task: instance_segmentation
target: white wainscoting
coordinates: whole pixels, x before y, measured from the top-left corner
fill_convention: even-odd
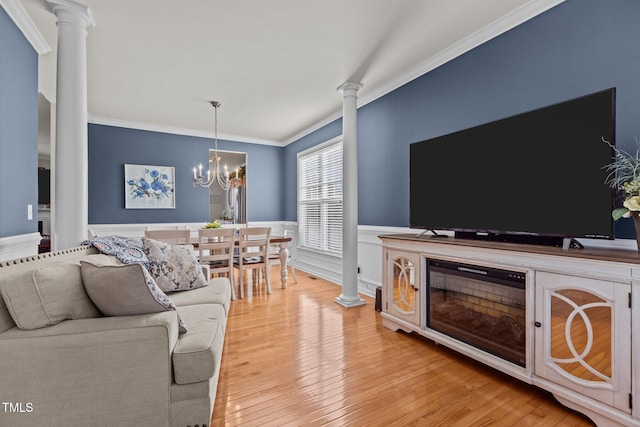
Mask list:
[[[370,226],[358,226],[358,264],[360,271],[358,278],[358,292],[374,298],[376,288],[382,285],[382,252],[381,243],[377,236],[383,234],[406,233],[417,232],[408,228],[400,227]],[[297,251],[296,268],[340,286],[342,282],[342,258],[300,249]],[[0,261],[14,259],[37,254],[40,236],[37,232],[23,235],[13,236],[0,238]],[[185,225],[195,232],[203,223],[175,223],[155,224],[90,224],[89,228],[94,230],[99,236],[116,235],[134,238],[141,238],[147,226],[168,226]],[[579,239],[587,247],[600,247],[636,250],[636,242],[632,239],[620,239],[611,241]],[[274,221],[272,222],[251,222],[249,226],[271,226],[273,234],[283,234],[286,221]]]
[[[5,237],[0,237],[0,262],[39,254],[38,253],[38,246],[42,237],[38,232]]]
[[[358,278],[358,292],[364,295],[375,297],[375,289],[382,285],[382,246],[378,236],[382,234],[407,233],[419,233],[419,230],[402,227],[372,226],[362,226],[358,226],[358,264],[360,271]],[[340,286],[342,282],[342,258],[306,250],[297,249],[296,268]],[[147,224],[93,224],[88,227],[95,230],[99,236],[113,234],[136,238],[142,237]],[[585,239],[578,239],[587,247],[602,247],[634,250],[636,246],[635,240],[620,239],[612,241]],[[280,235],[284,233],[284,225],[291,222],[281,221],[271,222],[250,222],[249,226],[271,226],[273,234]],[[194,231],[201,227],[202,223],[186,224],[149,224],[155,226],[166,226],[185,225]],[[451,234],[446,231],[441,234]],[[337,290],[337,296],[341,292]]]
[[[360,271],[358,278],[358,291],[363,294],[375,298],[375,289],[382,284],[382,254],[381,243],[377,236],[381,234],[387,234],[411,232],[409,228],[374,226],[358,226],[358,264]],[[327,280],[340,286],[342,282],[342,258],[306,250],[298,249],[295,267],[317,277]],[[201,227],[202,223],[188,223],[186,224],[90,224],[89,228],[95,230],[98,236],[111,235],[119,235],[134,238],[141,238],[147,225],[158,226],[166,226],[185,225],[194,231]],[[271,226],[273,235],[283,234],[285,224],[290,223],[285,221],[274,221],[272,222],[250,222],[249,226]],[[336,289],[336,297],[341,292]]]

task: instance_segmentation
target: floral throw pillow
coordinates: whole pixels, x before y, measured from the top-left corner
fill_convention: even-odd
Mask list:
[[[189,290],[198,288],[208,285],[207,281],[192,249],[188,246],[175,245],[143,237],[142,240],[144,252],[149,261],[149,271],[156,283],[163,291],[168,292]]]
[[[116,256],[121,261],[125,264],[139,263],[148,268],[148,260],[143,251],[143,244],[138,240],[120,236],[112,235],[111,236],[97,237],[84,242],[82,244],[88,244],[93,246],[103,254]]]

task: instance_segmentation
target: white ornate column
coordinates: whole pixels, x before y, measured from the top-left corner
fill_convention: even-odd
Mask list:
[[[347,308],[363,305],[365,301],[359,297],[357,290],[357,260],[358,250],[357,246],[358,236],[358,202],[357,147],[357,91],[363,86],[359,83],[346,82],[336,90],[343,92],[343,195],[342,256],[342,294],[333,301]]]
[[[54,249],[63,249],[79,245],[87,236],[88,212],[88,160],[87,111],[87,85],[86,44],[87,28],[95,26],[89,7],[69,0],[46,0],[57,19],[58,36],[57,53],[56,113],[55,166],[55,184],[53,205],[55,222],[53,239]]]

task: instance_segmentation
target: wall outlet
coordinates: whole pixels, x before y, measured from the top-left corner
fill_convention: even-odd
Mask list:
[[[27,209],[27,218],[28,220],[32,220],[33,218],[33,206],[32,204],[28,204]]]

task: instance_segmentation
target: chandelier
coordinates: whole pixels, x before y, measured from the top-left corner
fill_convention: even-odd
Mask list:
[[[204,188],[209,187],[215,182],[224,190],[228,190],[231,186],[231,181],[229,177],[229,173],[226,166],[222,167],[220,163],[221,159],[218,154],[218,131],[217,116],[218,108],[222,105],[217,101],[210,101],[211,105],[214,107],[215,113],[214,143],[215,147],[213,155],[209,160],[209,167],[206,174],[206,179],[203,175],[202,164],[193,168],[193,183],[194,187],[200,187]]]

